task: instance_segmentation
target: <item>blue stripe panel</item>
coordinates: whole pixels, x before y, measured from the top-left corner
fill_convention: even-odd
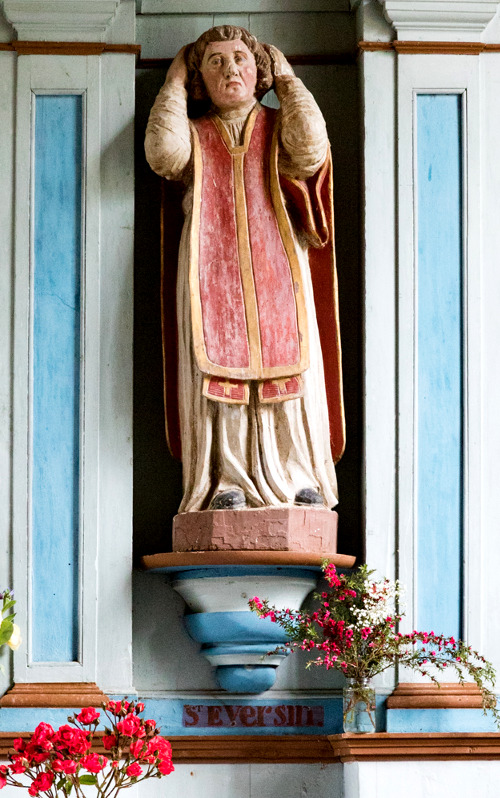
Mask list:
[[[79,592],[79,483],[80,305],[82,156],[82,97],[78,95],[37,95],[35,104],[34,308],[33,353],[32,557],[32,661],[70,662],[79,660],[78,596]]]
[[[461,94],[423,94],[417,96],[418,239],[417,381],[418,513],[418,627],[459,637],[461,630],[462,556],[462,291],[462,209]]]
[[[234,698],[225,694],[215,699],[198,697],[171,699],[138,696],[146,703],[143,717],[155,719],[163,735],[227,735],[266,735],[275,733],[280,735],[311,734],[336,734],[342,732],[342,696],[340,691],[332,691],[332,695],[324,698],[310,698],[305,695],[299,698],[273,698],[272,693],[261,699]],[[0,712],[0,732],[33,731],[40,722],[50,723],[54,728],[67,723],[67,717],[75,712],[75,708],[17,708],[3,707]],[[288,725],[289,706],[323,708],[323,713],[315,712],[314,717],[322,716],[322,725]],[[257,709],[252,719],[246,712],[248,725],[219,725],[218,719],[222,718],[225,706],[230,714],[234,715],[239,707],[252,707]],[[276,724],[261,726],[253,722],[259,715],[258,707],[275,708]],[[377,731],[385,728],[385,697],[377,695]],[[201,724],[204,713],[209,705],[216,708],[213,714],[215,727]],[[306,721],[308,713],[304,711],[295,713],[295,721],[299,715]],[[112,700],[122,700],[124,695],[109,695]],[[130,693],[126,696],[130,700],[138,698]],[[271,714],[268,709],[264,709],[264,715]],[[458,710],[466,715],[470,710]],[[198,724],[193,728],[196,718],[198,713]],[[490,730],[494,730],[493,723]]]
[[[390,733],[400,733],[459,732],[465,733],[478,732],[493,732],[498,731],[490,712],[486,716],[481,709],[453,708],[446,709],[391,709],[386,711],[387,725],[386,731]]]

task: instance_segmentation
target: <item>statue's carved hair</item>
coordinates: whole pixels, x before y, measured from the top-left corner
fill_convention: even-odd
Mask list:
[[[257,69],[257,79],[255,95],[260,100],[271,87],[273,82],[271,67],[271,59],[266,47],[244,28],[230,25],[224,25],[211,28],[204,33],[190,46],[186,56],[186,61],[188,69],[188,93],[193,100],[206,100],[208,96],[200,71],[203,58],[207,45],[212,42],[229,41],[239,39],[243,41],[255,58]]]

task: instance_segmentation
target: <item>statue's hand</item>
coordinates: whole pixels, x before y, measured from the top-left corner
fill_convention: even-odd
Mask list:
[[[176,54],[167,72],[166,78],[166,82],[178,84],[184,86],[187,84],[188,72],[185,57],[185,52],[189,45],[186,45]]]
[[[274,77],[287,76],[285,75],[294,76],[293,69],[280,50],[272,45],[268,45],[267,48],[271,58],[272,72]]]

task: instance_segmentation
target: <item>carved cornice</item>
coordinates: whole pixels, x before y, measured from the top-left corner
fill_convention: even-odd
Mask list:
[[[43,708],[47,707],[79,708],[89,706],[99,707],[109,699],[94,682],[89,683],[16,683],[0,700],[0,707],[39,707]]]
[[[349,734],[333,735],[329,737],[335,757],[335,761],[345,762],[376,761],[449,760],[500,760],[500,733],[382,733],[353,735]]]
[[[477,685],[473,683],[453,683],[429,684],[399,683],[395,690],[387,699],[387,709],[417,709],[436,708],[440,709],[461,708],[483,708],[481,693]]]
[[[5,16],[15,29],[20,40],[70,41],[104,41],[106,31],[115,16],[120,0],[56,0],[4,0],[3,8]]]
[[[379,0],[383,6],[385,18],[396,28],[398,38],[410,40],[450,40],[473,41],[479,38],[486,27],[495,15],[498,7],[498,0],[431,0]]]

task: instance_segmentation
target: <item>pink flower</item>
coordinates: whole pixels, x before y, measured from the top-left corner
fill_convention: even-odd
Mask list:
[[[37,746],[41,748],[45,751],[51,751],[53,748],[52,741],[55,734],[54,730],[50,724],[41,722],[36,728],[29,742],[30,746]]]
[[[88,738],[87,733],[81,730],[68,725],[60,727],[54,738],[54,742],[55,746],[58,750],[67,749],[70,754],[83,754],[91,747],[91,743]]]
[[[70,775],[76,773],[77,768],[77,764],[74,760],[70,759],[60,760],[62,759],[55,759],[52,764],[52,769],[56,772],[61,772]]]
[[[3,765],[1,766],[0,767],[0,789],[1,789],[6,786],[7,780],[8,770],[7,766]]]
[[[137,704],[135,709],[136,711],[136,713],[141,713],[143,712],[145,707],[144,703],[140,702],[138,703]]]
[[[50,790],[55,778],[53,773],[46,772],[42,772],[37,776],[33,782],[29,791],[30,795],[36,795],[40,791],[45,792]],[[31,792],[32,787],[36,791]]]
[[[134,762],[127,767],[126,772],[128,776],[132,778],[136,778],[142,775],[142,769],[138,763]]]
[[[12,758],[11,769],[13,773],[20,774],[26,771],[28,763],[24,757],[20,756],[13,756]]]
[[[167,775],[174,771],[174,767],[170,758],[163,758],[158,765],[159,772],[163,775]]]
[[[130,744],[130,751],[133,756],[137,759],[139,759],[144,750],[144,742],[141,740],[136,740]]]
[[[118,722],[117,727],[118,731],[125,736],[129,736],[131,737],[137,734],[138,731],[141,727],[141,720],[136,716],[132,714],[128,714],[122,721]]]
[[[100,717],[100,713],[96,711],[94,707],[89,707],[82,709],[80,713],[76,716],[76,720],[85,725],[90,724],[94,722]]]
[[[90,754],[81,758],[81,764],[88,772],[93,773],[99,773],[106,765],[108,761],[106,757],[95,754]]]
[[[117,738],[115,735],[111,734],[109,735],[104,735],[103,738],[103,746],[105,750],[109,750],[116,746],[117,742]]]

